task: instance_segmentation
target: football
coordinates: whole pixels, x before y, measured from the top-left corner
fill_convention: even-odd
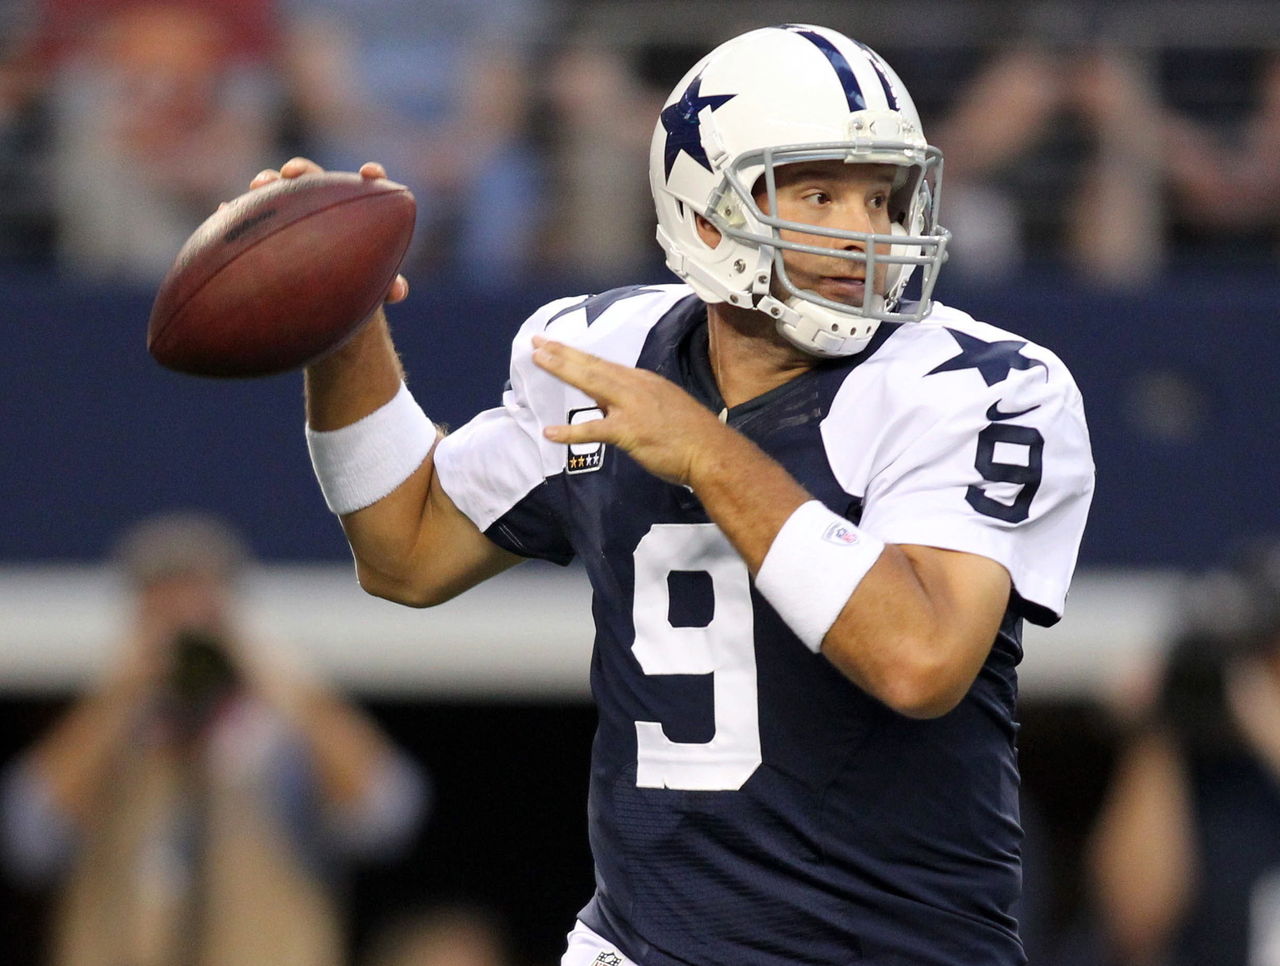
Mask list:
[[[258,377],[288,371],[307,365],[344,344],[374,312],[392,284],[411,239],[417,209],[412,193],[401,184],[345,172],[327,172],[280,180],[241,195],[207,219],[184,244],[158,290],[149,319],[147,345],[152,356],[165,367],[182,372],[213,377]]]

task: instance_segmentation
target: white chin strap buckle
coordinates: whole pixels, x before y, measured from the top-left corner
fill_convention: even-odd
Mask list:
[[[839,312],[793,296],[784,303],[769,294],[756,301],[756,308],[775,318],[779,334],[803,351],[826,358],[844,357],[855,354],[865,348],[879,324],[878,320]]]

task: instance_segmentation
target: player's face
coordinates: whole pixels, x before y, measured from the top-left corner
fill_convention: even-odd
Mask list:
[[[152,632],[167,639],[183,629],[197,629],[213,633],[221,633],[225,631],[231,607],[230,592],[224,579],[215,574],[201,571],[191,571],[167,576],[153,582],[141,590],[139,598],[140,616]]]
[[[851,164],[831,160],[779,166],[775,171],[778,218],[829,228],[869,233],[889,233],[891,224],[889,204],[895,170],[889,165]],[[790,279],[799,288],[845,304],[862,305],[865,282],[865,264],[848,259],[784,250],[783,260]],[[865,243],[782,229],[781,238],[833,250],[864,251]],[[885,293],[888,265],[880,264],[876,268],[875,292]],[[769,200],[762,180],[756,195],[757,204],[768,213]],[[889,245],[879,245],[877,254],[888,254]]]

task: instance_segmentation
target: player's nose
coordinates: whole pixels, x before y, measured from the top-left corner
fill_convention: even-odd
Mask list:
[[[842,230],[864,234],[872,234],[875,230],[872,215],[863,205],[847,205],[841,207],[837,215],[837,227]],[[842,239],[839,247],[849,250],[865,250],[865,242],[860,239]]]

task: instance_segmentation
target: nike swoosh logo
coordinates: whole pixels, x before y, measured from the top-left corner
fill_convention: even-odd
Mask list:
[[[998,410],[998,402],[992,404],[988,409],[986,413],[986,418],[993,422],[1002,421],[1015,418],[1026,414],[1040,408],[1038,404],[1022,411],[1006,413]]]

